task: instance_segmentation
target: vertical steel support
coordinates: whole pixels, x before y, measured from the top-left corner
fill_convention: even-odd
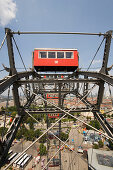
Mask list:
[[[84,88],[83,95],[84,97],[87,93],[88,87],[88,83],[84,83]],[[88,79],[88,76],[84,76],[84,79]],[[86,96],[85,99],[87,98]]]
[[[12,142],[14,139],[16,135],[16,134],[21,122],[22,122],[23,116],[19,116],[21,115],[20,108],[20,104],[18,90],[18,86],[15,82],[13,85],[13,90],[14,102],[16,106],[18,114],[19,115],[15,117],[6,135],[3,140],[4,140],[2,144],[1,142],[2,148],[2,153],[0,153],[0,168],[5,163],[9,149],[11,146]],[[13,49],[12,38],[13,36],[10,29],[6,28],[5,31],[6,34],[7,32],[7,38],[6,36],[7,41],[7,45],[9,58],[10,68],[10,74],[11,76],[17,74],[17,72],[15,66],[14,56]]]
[[[8,53],[9,57],[10,69],[10,74],[13,75],[17,73],[15,66],[14,56],[13,49],[12,38],[13,36],[10,29],[9,28],[5,28],[5,33],[7,33],[7,38],[6,36],[7,41]]]
[[[62,107],[61,94],[61,83],[58,84],[59,90],[59,97],[58,100],[59,98],[58,105],[61,109]],[[59,122],[59,139],[61,135],[61,119]],[[60,170],[61,170],[61,150],[59,150],[59,158],[60,166]],[[61,144],[60,140],[59,143],[59,149],[61,145]],[[61,114],[58,116],[61,117],[63,115]]]
[[[101,72],[99,73],[108,74],[107,67],[109,54],[111,42],[112,35],[112,31],[108,31],[106,36],[105,39],[106,37],[104,52],[103,60],[102,67],[100,71]],[[101,81],[100,86],[99,84],[99,88],[97,102],[98,109],[100,109],[100,106],[102,102],[104,91],[104,81]]]
[[[47,134],[47,163],[49,160],[48,154],[49,148],[49,142],[48,131]],[[47,130],[49,127],[49,122],[48,117],[48,113],[46,113],[47,125]],[[45,111],[47,111],[47,102],[45,100]],[[46,93],[45,95],[45,99],[48,99],[46,97]],[[48,170],[48,164],[47,166],[47,170]]]
[[[88,90],[88,83],[84,83],[83,96],[85,96],[87,94]],[[84,76],[84,79],[87,79],[88,77],[89,76]],[[87,95],[84,99],[86,100],[87,99]],[[86,105],[87,107],[88,109],[88,105]]]
[[[25,92],[27,99],[28,100],[29,100],[31,95],[30,92],[30,86],[31,85],[27,84],[25,86]],[[26,80],[29,80],[29,77],[27,77]],[[28,90],[27,91],[27,89],[28,89]]]
[[[7,41],[8,53],[9,57],[10,69],[10,75],[13,75],[17,73],[15,66],[14,55],[13,49],[12,38],[13,36],[10,29],[9,28],[5,28],[5,32],[7,33],[7,38],[6,36]],[[19,116],[20,114],[20,104],[18,90],[18,86],[15,82],[13,85],[13,90],[14,104],[16,105]]]
[[[112,31],[108,31],[106,37],[106,39],[104,51],[103,61],[101,71],[100,69],[100,73],[108,74],[106,73],[108,73],[107,70],[108,59],[110,50],[111,41],[112,35]]]

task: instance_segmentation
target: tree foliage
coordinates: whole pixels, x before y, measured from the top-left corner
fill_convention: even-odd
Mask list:
[[[94,120],[90,121],[89,125],[90,125],[99,130],[101,128],[99,122],[97,120]],[[93,129],[87,125],[86,127],[88,130],[91,129]]]
[[[98,143],[99,144],[99,148],[103,148],[104,145],[101,139]]]
[[[42,134],[40,130],[41,129],[37,129],[36,131],[35,129],[34,136],[37,138]]]
[[[113,149],[113,143],[109,138],[108,142],[109,140],[109,147],[112,151]]]
[[[31,129],[27,129],[26,127],[22,126],[18,131],[16,135],[16,138],[19,139],[23,138],[23,137],[27,140],[32,141],[39,137],[42,133],[41,132],[39,129],[35,130]]]
[[[5,135],[6,133],[8,129],[9,128],[4,127],[6,128],[3,127],[0,127],[0,137],[1,135],[2,137],[3,131]]]
[[[43,145],[45,144],[41,143],[39,147],[40,153],[41,157],[42,156],[46,154],[47,154],[46,146]]]
[[[41,143],[45,143],[47,138],[47,135],[46,134],[40,138],[39,141]]]
[[[60,138],[62,141],[66,141],[68,139],[69,135],[63,132],[60,133]]]
[[[98,144],[94,144],[93,147],[93,149],[99,149],[99,145]]]

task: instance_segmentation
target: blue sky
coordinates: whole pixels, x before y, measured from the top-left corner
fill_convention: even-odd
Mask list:
[[[94,0],[17,0],[0,0],[0,45],[5,35],[4,30],[5,27],[11,28],[14,31],[46,31],[69,32],[82,32],[97,33],[101,32],[104,33],[109,30],[113,30],[113,0],[106,0],[102,1],[98,0],[92,1]],[[84,68],[88,67],[95,53],[103,38],[104,37],[94,36],[70,35],[14,35],[15,39],[17,43],[26,66],[27,68],[32,67],[32,52],[34,48],[74,48],[78,49],[80,57],[79,63],[80,67]],[[7,50],[6,41],[4,45],[0,52],[0,70],[3,68],[2,63],[9,67]],[[99,51],[92,66],[93,68],[97,68],[101,66],[101,62],[103,57],[104,47],[104,42],[100,51]],[[23,68],[22,63],[14,46],[15,60],[17,68]],[[113,64],[113,41],[111,44],[111,49],[109,59],[109,65]],[[5,72],[0,72],[0,78],[6,74]]]

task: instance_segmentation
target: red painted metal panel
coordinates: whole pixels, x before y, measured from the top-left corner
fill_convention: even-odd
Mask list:
[[[78,51],[76,50],[73,51],[74,58],[67,58],[69,59],[65,58],[39,58],[39,51],[60,51],[58,50],[34,50],[34,66],[78,66]],[[72,50],[70,50],[66,51],[68,50],[61,50],[61,51],[65,52],[63,51],[70,52],[68,51],[72,52]]]
[[[58,94],[56,93],[57,94],[52,93],[51,94],[47,94],[47,99],[58,99]]]
[[[59,116],[59,114],[48,114],[48,117],[51,118],[58,118]]]

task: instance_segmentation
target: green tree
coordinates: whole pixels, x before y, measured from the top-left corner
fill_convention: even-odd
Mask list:
[[[17,139],[20,139],[26,136],[27,130],[24,126],[21,126],[18,130],[16,136]]]
[[[33,130],[34,130],[34,123],[32,122],[29,123],[29,128]]]
[[[63,132],[60,133],[60,138],[62,141],[66,141],[68,139],[69,135]]]
[[[29,129],[31,130],[26,130],[25,134],[24,135],[26,140],[33,141],[35,140],[35,133],[33,129]]]
[[[108,143],[109,141],[109,145],[108,145],[111,150],[113,150],[113,143],[109,138]]]
[[[42,156],[46,154],[47,154],[46,146],[43,145],[45,144],[41,143],[39,147],[40,153],[41,157]]]
[[[90,125],[99,130],[100,129],[100,125],[98,121],[97,120],[93,120],[91,121],[90,121],[89,125]],[[87,125],[86,127],[88,130],[91,129],[93,129]]]
[[[41,143],[45,143],[47,138],[47,135],[46,134],[40,138],[39,141]]]
[[[21,139],[23,136],[23,134],[21,130],[18,130],[17,134],[16,135],[16,139]]]
[[[105,113],[103,115],[106,119],[106,113]]]
[[[101,139],[98,143],[99,144],[99,148],[103,148],[104,145]]]
[[[1,135],[2,137],[3,131],[5,135],[6,133],[8,129],[9,128],[4,127],[6,128],[3,127],[0,127],[0,137]]]
[[[1,111],[5,111],[5,109],[2,105],[1,110]]]
[[[41,134],[41,133],[40,129],[36,129],[38,130],[35,130],[34,134],[37,139]]]
[[[8,112],[18,111],[17,110],[16,106],[11,106],[9,107],[8,107],[7,111],[8,109]]]
[[[98,144],[94,144],[93,147],[93,149],[99,149],[99,145]]]

